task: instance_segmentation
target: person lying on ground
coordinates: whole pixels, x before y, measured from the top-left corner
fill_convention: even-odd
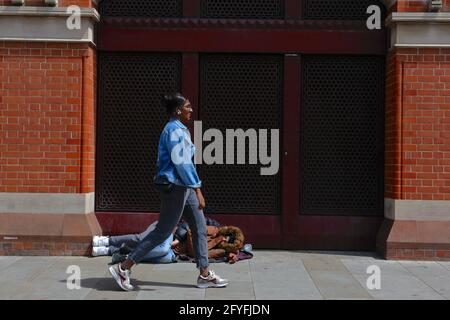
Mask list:
[[[92,256],[105,256],[107,255],[112,256],[115,254],[127,254],[139,244],[142,239],[154,230],[158,221],[157,221],[152,224],[143,232],[139,234],[132,234],[117,236],[94,236],[93,241],[93,245]],[[170,263],[176,261],[176,255],[172,249],[173,237],[172,233],[164,242],[155,247],[146,254],[143,259],[142,262],[161,263]]]
[[[117,236],[93,236],[93,243],[92,256],[108,256],[120,255],[124,256],[137,246],[141,240],[154,230],[158,222],[159,221],[155,221],[143,232],[139,234],[132,234]],[[187,235],[190,229],[188,223],[181,219],[174,233],[169,236],[165,241],[148,252],[143,259],[142,262],[161,263],[168,263],[175,262],[177,258],[175,253],[172,249],[187,239]],[[213,219],[207,218],[205,219],[207,226],[220,226],[220,223]],[[192,237],[190,244],[192,247]],[[116,258],[120,260],[121,256]]]
[[[219,261],[227,261],[230,263],[234,263],[239,260],[239,252],[244,246],[244,234],[240,228],[233,226],[225,226],[207,225],[207,232],[208,254],[208,259]],[[193,243],[192,234],[188,227],[182,224],[177,230],[186,228],[185,233],[181,238],[175,232],[175,238],[176,238],[172,244],[173,251],[183,260],[194,259],[195,255]],[[251,253],[248,253],[248,257],[241,256],[240,259],[252,257]]]

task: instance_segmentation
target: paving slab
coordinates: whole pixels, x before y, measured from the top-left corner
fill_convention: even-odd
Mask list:
[[[9,266],[17,261],[18,261],[24,257],[14,256],[0,256],[0,269],[4,270],[5,269]]]
[[[139,291],[137,299],[141,300],[145,300],[149,299],[154,300],[203,300],[205,297],[205,289],[200,289],[195,286],[197,277],[197,272],[195,268],[193,268],[189,271],[183,270],[151,270],[142,265],[140,265],[133,269],[132,284],[137,286]]]
[[[99,271],[106,271],[108,259],[103,258],[89,259],[81,259],[74,257],[68,257],[60,259],[54,263],[51,267],[40,274],[27,285],[30,287],[29,292],[19,297],[22,299],[52,299],[65,300],[82,299],[89,294],[92,289],[97,287],[97,282],[102,279],[98,277]],[[74,280],[73,277],[79,275],[81,278],[79,282]]]
[[[398,300],[441,300],[445,298],[412,274],[397,261],[384,261],[380,260],[374,263],[380,267],[381,275],[381,288],[371,290],[367,289],[368,293],[375,299]],[[367,279],[371,275],[367,273],[367,261],[358,261],[347,259],[349,260],[343,260],[343,262],[356,279],[360,282],[361,286],[367,288]]]
[[[83,299],[88,300],[135,300],[139,292],[137,291],[126,292],[120,289],[115,281],[108,271],[101,270],[104,272],[99,272],[95,278],[89,278],[89,285],[92,284],[93,288],[89,292]]]
[[[310,257],[306,257],[302,259],[304,265],[324,299],[371,299],[371,297],[368,293],[346,268],[339,258],[327,256],[314,256]]]
[[[175,262],[177,263],[159,264],[150,264],[152,265],[154,270],[163,270],[180,271],[184,271],[191,272],[196,270],[196,265],[195,263],[185,262]],[[147,264],[139,264],[143,266]]]
[[[208,300],[255,300],[255,294],[252,282],[250,281],[246,282],[242,281],[232,281],[228,286],[221,288],[210,288],[206,289],[205,299]]]
[[[438,263],[444,267],[448,270],[450,270],[450,261],[440,261],[436,262]]]
[[[355,253],[354,257],[350,253],[334,252],[315,252],[272,250],[256,250],[253,259],[240,261],[234,264],[213,263],[209,266],[219,275],[230,280],[230,284],[225,288],[198,289],[195,285],[198,273],[194,263],[181,262],[170,264],[139,264],[132,269],[131,282],[137,289],[132,292],[124,292],[117,285],[108,270],[111,257],[0,257],[0,267],[3,271],[0,275],[0,299],[100,299],[199,300],[244,300],[353,299],[450,299],[450,262],[388,261],[381,259],[372,253]],[[369,290],[366,285],[368,277],[367,268],[373,265],[379,266],[381,274],[381,290]],[[68,266],[74,266],[80,270],[80,287],[74,289],[67,286],[72,275],[67,272]]]
[[[32,289],[30,282],[37,278],[39,275],[52,268],[52,265],[60,259],[60,257],[24,257],[7,266],[0,275],[0,299],[21,299],[21,297],[26,297]]]
[[[286,251],[259,251],[249,262],[255,294],[256,300],[271,300],[294,299],[316,300],[323,298],[304,266],[300,257],[297,253]]]
[[[436,291],[440,295],[446,299],[450,299],[450,271],[440,264],[436,262],[422,262],[406,261],[402,261],[401,264],[410,272],[416,277],[421,280],[427,285]]]
[[[356,260],[362,259],[379,260],[380,256],[376,253],[372,252],[363,252],[341,251],[321,251],[295,250],[293,251],[289,251],[298,254],[301,258],[305,257],[310,258],[318,258],[322,257],[324,258],[328,257],[342,259],[358,259]]]
[[[227,287],[223,288],[210,288],[206,289],[205,299],[210,300],[230,300],[234,299],[239,300],[255,300],[255,295],[250,268],[249,260],[245,260],[232,264],[211,264],[210,267],[215,272],[223,278],[230,280],[232,279]]]
[[[372,266],[376,266],[380,268],[381,273],[384,275],[392,275],[390,276],[403,275],[408,274],[407,270],[397,261],[376,260],[361,258],[363,259],[349,259],[345,258],[340,260],[343,264],[352,274],[365,275],[369,278],[368,268]]]

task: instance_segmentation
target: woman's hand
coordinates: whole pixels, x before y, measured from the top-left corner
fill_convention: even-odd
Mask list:
[[[195,189],[196,195],[199,203],[199,207],[197,207],[201,210],[203,210],[205,207],[205,200],[202,193],[200,188],[196,188],[198,189]]]

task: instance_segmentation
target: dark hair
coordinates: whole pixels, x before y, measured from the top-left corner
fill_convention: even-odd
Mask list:
[[[234,243],[236,239],[236,238],[235,234],[232,233],[228,235],[229,237],[228,243]]]
[[[165,95],[163,100],[163,104],[166,109],[166,112],[170,115],[174,114],[173,113],[177,108],[181,108],[185,103],[187,99],[184,97],[179,93],[175,93],[170,95]]]

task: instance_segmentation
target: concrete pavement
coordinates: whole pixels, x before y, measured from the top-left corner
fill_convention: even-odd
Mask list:
[[[194,286],[197,275],[194,263],[152,264],[141,264],[133,268],[132,283],[139,288],[132,292],[121,292],[107,270],[110,257],[24,257],[0,256],[0,299],[112,299],[229,300],[275,300],[282,299],[291,300],[304,299],[308,300],[335,299],[421,299],[450,300],[450,262],[386,261],[371,253],[339,252],[310,252],[271,250],[256,250],[253,259],[241,261],[233,265],[219,263],[210,265],[218,274],[230,280],[230,284],[227,288],[213,289],[199,289]],[[375,274],[366,272],[369,266],[376,266],[380,272],[380,289],[367,287],[368,278],[372,277],[369,284],[376,284]],[[81,280],[76,282],[78,274]]]

